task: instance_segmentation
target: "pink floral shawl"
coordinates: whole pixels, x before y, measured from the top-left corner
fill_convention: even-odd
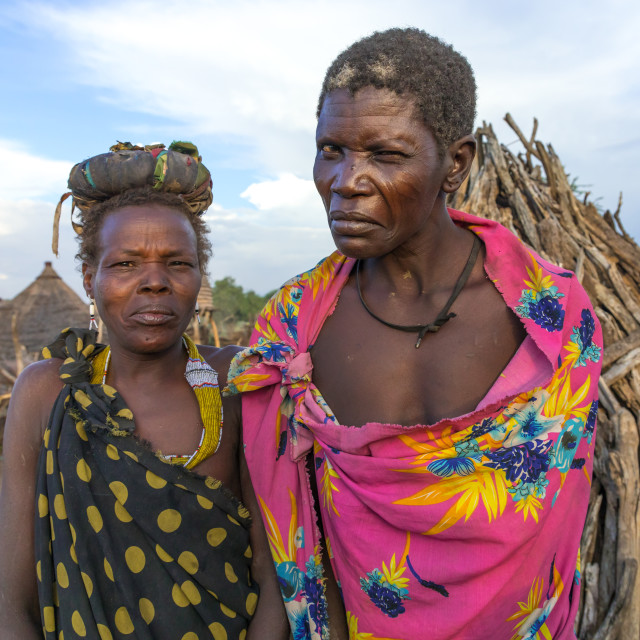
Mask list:
[[[230,371],[228,392],[242,392],[246,454],[295,640],[328,638],[319,535],[305,460],[312,450],[327,550],[345,602],[350,640],[565,639],[574,639],[573,625],[579,601],[579,544],[589,498],[602,342],[601,331],[586,294],[573,273],[545,262],[499,224],[450,209],[452,218],[478,235],[486,245],[485,270],[546,359],[544,363],[551,376],[535,388],[521,388],[469,414],[429,425],[404,426],[372,423],[359,427],[339,425],[312,380],[312,362],[309,350],[336,303],[354,262],[335,252],[311,270],[287,282],[267,304],[256,324],[251,346],[237,356]]]

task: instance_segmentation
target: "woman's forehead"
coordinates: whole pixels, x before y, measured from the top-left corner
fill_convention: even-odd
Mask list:
[[[376,116],[409,115],[414,116],[416,101],[415,97],[409,94],[405,95],[400,95],[388,89],[383,88],[379,89],[372,86],[368,86],[360,89],[353,94],[346,89],[337,89],[327,94],[320,113],[319,119],[325,116],[341,117],[358,116]]]
[[[317,139],[333,138],[353,140],[357,139],[362,143],[373,144],[377,141],[393,139],[414,141],[418,139],[428,139],[431,144],[432,133],[424,124],[418,113],[413,97],[399,95],[389,90],[367,87],[353,94],[344,89],[336,90],[328,94],[318,119],[316,134]]]
[[[132,245],[138,242],[162,241],[164,243],[180,245],[188,244],[196,247],[196,234],[186,215],[181,210],[156,203],[145,205],[126,206],[120,209],[116,209],[108,214],[102,226],[100,237],[103,249],[110,248],[114,244],[123,244]]]

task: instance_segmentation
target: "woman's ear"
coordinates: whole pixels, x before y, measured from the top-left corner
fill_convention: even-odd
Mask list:
[[[87,262],[83,262],[82,264],[83,286],[86,293],[89,298],[94,298],[94,271]]]
[[[441,189],[447,193],[454,193],[462,184],[469,174],[476,151],[476,141],[474,136],[470,134],[459,139],[450,145],[447,152],[452,161],[450,169],[446,176]]]

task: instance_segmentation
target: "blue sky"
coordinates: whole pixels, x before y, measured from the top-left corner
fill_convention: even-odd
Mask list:
[[[139,0],[1,1],[0,11],[0,298],[11,298],[36,277],[48,259],[69,284],[80,291],[80,278],[73,261],[75,246],[66,208],[62,213],[60,259],[53,258],[50,250],[52,214],[72,164],[103,151],[116,141],[150,142],[186,139],[197,143],[214,180],[214,205],[207,214],[215,250],[209,273],[213,280],[232,274],[241,285],[263,294],[296,273],[313,265],[333,248],[321,204],[310,179],[314,152],[315,105],[325,69],[344,47],[371,31],[396,26],[417,26],[446,40],[467,56],[475,70],[479,89],[478,122],[491,121],[503,144],[513,144],[515,136],[501,120],[508,110],[526,133],[536,115],[540,121],[538,138],[552,143],[568,171],[590,190],[604,208],[615,209],[619,191],[625,192],[621,218],[630,233],[640,239],[640,184],[636,169],[640,155],[640,9],[634,1],[498,2],[407,0],[235,0],[175,0],[169,4]]]

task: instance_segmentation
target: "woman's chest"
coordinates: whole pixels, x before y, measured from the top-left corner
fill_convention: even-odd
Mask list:
[[[419,424],[432,424],[443,418],[459,416],[474,410],[510,361],[524,337],[523,326],[498,295],[497,305],[474,308],[473,300],[469,298],[458,305],[457,314],[436,333],[428,333],[416,349],[417,332],[405,332],[385,326],[344,299],[325,323],[312,349],[313,381],[341,424],[360,425],[370,422],[410,425]]]
[[[136,426],[135,436],[149,445],[152,450],[164,456],[191,457],[198,454],[202,449],[204,459],[192,469],[199,474],[213,477],[223,482],[235,495],[240,496],[240,490],[238,466],[238,452],[239,432],[234,415],[230,411],[225,422],[224,400],[222,414],[215,422],[220,422],[222,428],[214,439],[213,435],[216,425],[212,422],[207,424],[207,430],[212,433],[205,433],[201,408],[192,389],[186,384],[174,392],[166,389],[159,393],[137,394],[135,399],[126,398],[128,406],[132,410]]]

